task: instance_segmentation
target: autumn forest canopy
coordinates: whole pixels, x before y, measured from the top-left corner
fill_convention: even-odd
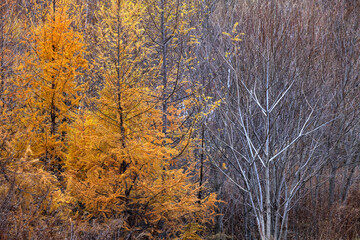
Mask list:
[[[352,0],[116,0],[1,0],[0,5],[0,239],[189,239],[263,239],[358,239],[360,235],[360,104],[360,2]]]

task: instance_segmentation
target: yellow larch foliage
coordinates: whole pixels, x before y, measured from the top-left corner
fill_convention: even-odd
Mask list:
[[[174,238],[176,234],[186,230],[187,224],[198,221],[199,224],[210,220],[215,200],[214,196],[204,199],[199,204],[197,196],[199,189],[191,182],[190,175],[194,168],[192,164],[186,166],[186,169],[180,169],[170,164],[175,156],[179,154],[179,150],[163,145],[162,141],[164,136],[161,130],[161,111],[151,107],[148,102],[137,102],[132,106],[123,109],[129,113],[129,118],[125,119],[126,137],[126,148],[121,145],[121,131],[116,122],[108,119],[109,113],[105,108],[103,112],[85,113],[82,120],[78,121],[71,134],[72,145],[70,149],[66,164],[68,180],[67,190],[74,200],[73,205],[77,215],[87,220],[94,219],[105,222],[109,219],[124,218],[125,222],[121,232],[127,234],[132,231],[150,234],[155,239],[160,234],[164,234],[169,238]],[[132,88],[123,90],[123,95],[126,101],[141,98],[141,94],[147,94],[148,88]]]
[[[146,12],[146,6],[139,1],[105,1],[98,12],[99,23],[95,28],[99,60],[93,62],[102,66],[98,73],[103,81],[98,97],[91,99],[91,110],[83,112],[71,129],[68,154],[65,164],[66,172],[67,190],[73,202],[74,219],[107,223],[113,219],[125,219],[120,232],[121,237],[127,237],[130,233],[134,236],[146,236],[150,239],[156,239],[160,236],[174,239],[187,230],[186,226],[191,223],[200,224],[210,220],[215,201],[215,196],[211,196],[200,201],[197,197],[199,189],[191,180],[191,174],[194,170],[194,164],[189,163],[180,168],[176,163],[176,159],[183,150],[185,143],[174,145],[171,137],[164,138],[161,103],[157,94],[149,83],[149,79],[155,79],[156,67],[152,67],[142,28],[142,20]],[[180,112],[172,108],[168,111],[178,118],[178,125],[183,121]],[[176,119],[172,119],[172,126],[174,126]]]
[[[79,106],[81,97],[83,93],[84,84],[80,84],[79,78],[83,69],[87,69],[87,62],[84,58],[84,45],[82,41],[82,35],[73,29],[73,22],[67,12],[68,7],[65,1],[58,1],[55,9],[50,9],[44,21],[35,26],[30,29],[26,43],[29,45],[29,49],[24,55],[22,63],[19,68],[18,91],[19,101],[24,105],[22,120],[23,124],[27,126],[30,134],[28,139],[35,156],[42,159],[46,164],[49,169],[59,168],[59,162],[64,156],[66,137],[69,124],[72,120],[71,114]]]
[[[69,126],[73,120],[74,111],[80,103],[84,85],[79,83],[82,70],[87,68],[87,61],[83,58],[84,48],[81,34],[74,30],[72,18],[67,14],[68,7],[66,1],[57,1],[56,9],[48,9],[48,14],[44,20],[36,25],[28,22],[23,23],[28,29],[24,37],[22,55],[16,60],[18,65],[11,83],[13,93],[11,101],[11,123],[16,130],[11,140],[7,143],[5,157],[1,159],[2,176],[0,180],[1,184],[0,191],[0,197],[5,196],[8,209],[15,216],[8,221],[9,236],[31,239],[39,233],[44,226],[54,226],[45,230],[50,235],[59,230],[60,226],[66,221],[69,212],[67,206],[69,199],[65,194],[62,172],[62,165],[68,144],[67,137]],[[22,237],[16,236],[20,232]]]

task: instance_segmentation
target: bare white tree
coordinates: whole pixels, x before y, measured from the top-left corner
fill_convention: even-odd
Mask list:
[[[300,188],[309,180],[316,175],[328,159],[318,154],[318,148],[323,144],[324,134],[323,127],[335,120],[336,116],[328,116],[325,112],[334,95],[328,81],[317,73],[325,67],[327,55],[321,48],[324,36],[321,29],[325,20],[323,16],[316,14],[318,8],[309,1],[301,2],[294,1],[285,3],[273,2],[252,3],[238,2],[237,11],[233,11],[234,27],[213,43],[218,62],[208,63],[210,69],[216,70],[221,62],[222,71],[215,79],[214,95],[223,102],[216,112],[216,120],[207,122],[207,130],[213,143],[219,145],[220,159],[215,159],[213,153],[209,154],[210,159],[237,189],[241,191],[255,218],[259,236],[265,240],[287,238],[288,214],[298,196]],[[239,41],[239,32],[244,32],[243,41]],[[214,19],[213,22],[221,26],[221,19]],[[226,163],[227,169],[220,165],[219,161]],[[312,9],[306,14],[300,9]]]

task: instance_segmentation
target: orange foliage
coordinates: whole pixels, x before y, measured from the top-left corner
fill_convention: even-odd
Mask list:
[[[20,75],[18,81],[19,90],[18,94],[20,102],[22,102],[24,109],[21,109],[23,115],[21,120],[27,127],[30,134],[28,139],[35,157],[41,158],[49,168],[58,171],[59,165],[59,161],[64,158],[63,152],[65,151],[66,134],[68,130],[68,126],[72,119],[71,115],[77,106],[79,106],[84,86],[79,80],[82,70],[87,68],[87,61],[83,58],[84,50],[84,46],[81,34],[73,30],[72,25],[72,19],[67,15],[67,4],[59,4],[61,5],[50,13],[47,17],[45,22],[30,30],[27,41],[30,45],[29,51],[25,54],[23,62],[19,67]]]
[[[73,209],[77,218],[107,223],[113,219],[122,219],[122,238],[130,235],[147,237],[153,239],[163,236],[167,238],[174,238],[187,231],[195,231],[185,227],[190,224],[201,224],[210,220],[215,200],[213,195],[199,202],[197,195],[199,190],[191,180],[191,174],[194,170],[194,165],[189,158],[183,168],[176,166],[177,158],[188,143],[189,138],[185,137],[174,147],[173,140],[163,133],[162,113],[158,96],[147,85],[148,79],[156,79],[151,75],[157,72],[146,64],[147,49],[142,46],[144,40],[141,36],[141,23],[142,5],[131,1],[121,2],[112,0],[110,5],[103,4],[99,13],[104,19],[97,25],[99,40],[98,46],[103,68],[99,73],[103,76],[104,82],[98,98],[91,99],[92,111],[85,111],[73,126],[71,133],[70,146],[66,163],[67,189],[73,200]],[[182,121],[181,112],[174,108],[169,108],[169,115],[174,116],[170,122],[174,125],[180,126]],[[193,152],[190,148],[186,152]]]

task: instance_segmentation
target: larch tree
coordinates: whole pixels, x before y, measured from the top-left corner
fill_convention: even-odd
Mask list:
[[[11,97],[9,107],[4,111],[12,116],[10,125],[15,127],[17,131],[15,137],[10,140],[4,150],[8,153],[4,159],[7,163],[7,167],[1,166],[3,176],[8,183],[1,186],[1,202],[4,216],[8,216],[8,221],[4,222],[6,228],[11,229],[7,233],[15,238],[31,238],[38,233],[45,224],[52,227],[43,232],[50,238],[54,238],[59,227],[66,218],[67,214],[62,176],[64,156],[68,143],[66,139],[69,126],[73,120],[73,114],[79,103],[83,87],[77,82],[82,70],[87,67],[87,62],[83,59],[84,47],[81,34],[73,30],[73,19],[67,14],[68,5],[66,1],[58,1],[49,7],[44,18],[39,22],[23,21],[23,29],[28,29],[22,42],[15,68],[8,83],[12,87],[6,89],[5,93]],[[4,62],[8,58],[3,58]]]
[[[174,167],[174,160],[181,152],[169,144],[164,144],[163,112],[159,100],[147,80],[153,78],[152,74],[156,73],[146,57],[147,51],[141,22],[146,8],[140,2],[114,0],[102,3],[98,15],[97,38],[99,50],[99,62],[102,68],[99,74],[104,82],[97,98],[91,98],[90,111],[85,111],[72,130],[71,137],[71,145],[66,163],[69,193],[74,200],[74,213],[88,220],[93,219],[108,224],[116,222],[116,226],[119,237],[130,238],[145,236],[152,238],[180,236],[182,234],[195,236],[200,224],[211,219],[211,210],[215,200],[213,195],[199,203],[197,197],[197,187],[192,182],[190,176],[193,166],[189,165],[186,169]]]
[[[196,38],[192,33],[193,27],[190,21],[197,11],[197,1],[187,1],[165,0],[158,1],[148,0],[143,1],[146,6],[146,15],[143,22],[146,39],[146,46],[151,50],[150,55],[152,59],[151,63],[157,73],[151,81],[153,88],[157,90],[163,114],[162,119],[163,124],[162,128],[166,138],[182,137],[187,124],[184,124],[180,129],[176,124],[176,120],[179,116],[192,115],[183,112],[190,110],[188,108],[190,104],[195,104],[192,93],[190,88],[191,84],[189,77],[188,67],[192,65],[192,57],[188,50],[189,46],[196,43]]]
[[[199,154],[199,148],[203,147],[197,130],[201,117],[206,112],[214,106],[208,101],[204,101],[205,96],[200,94],[202,86],[199,82],[199,78],[195,77],[191,73],[198,63],[194,52],[200,36],[196,36],[195,31],[201,22],[199,14],[201,14],[200,1],[188,1],[166,0],[157,1],[149,0],[145,0],[146,7],[146,15],[143,21],[146,46],[151,50],[149,54],[152,60],[153,71],[157,73],[152,76],[149,80],[158,97],[162,113],[162,130],[164,134],[164,139],[163,144],[171,146],[178,149],[183,153],[178,156],[176,163],[179,166],[195,163],[195,158],[200,158],[198,169],[199,186],[203,188],[203,171],[204,155]],[[200,189],[198,195],[200,200],[202,197],[202,190]],[[208,102],[210,104],[205,106],[204,102]]]
[[[0,30],[9,33],[2,35],[1,41],[2,85],[1,97],[2,101],[1,112],[6,114],[3,122],[4,128],[9,134],[4,134],[1,150],[1,185],[0,190],[1,200],[1,237],[19,239],[31,239],[40,232],[51,239],[55,237],[67,214],[65,203],[63,183],[58,181],[61,179],[62,163],[67,145],[66,138],[68,125],[72,120],[72,113],[79,101],[82,87],[78,85],[77,80],[82,69],[86,68],[86,61],[82,58],[83,48],[82,38],[80,34],[73,30],[71,18],[67,15],[67,3],[63,1],[56,1],[60,5],[49,7],[40,22],[35,21],[31,16],[20,14],[17,3],[11,6],[9,0],[5,6],[0,5],[4,17],[9,16],[8,20],[1,22],[2,26]],[[22,42],[18,36],[16,49],[10,50],[12,40],[20,32],[25,36]],[[43,232],[44,225],[50,227]],[[41,9],[37,4],[34,8]]]
[[[82,94],[84,88],[84,84],[79,84],[78,80],[83,70],[87,68],[87,62],[84,58],[84,45],[81,34],[73,29],[73,21],[67,12],[69,7],[67,1],[53,1],[47,12],[44,21],[35,26],[31,26],[31,29],[26,40],[29,45],[29,49],[24,55],[23,62],[19,68],[20,75],[18,83],[19,87],[19,95],[25,107],[23,111],[23,123],[28,127],[30,134],[28,141],[35,156],[43,161],[47,169],[58,175],[61,171],[61,167],[64,156],[63,154],[66,148],[66,136],[70,122],[72,121],[73,113],[79,105]]]

